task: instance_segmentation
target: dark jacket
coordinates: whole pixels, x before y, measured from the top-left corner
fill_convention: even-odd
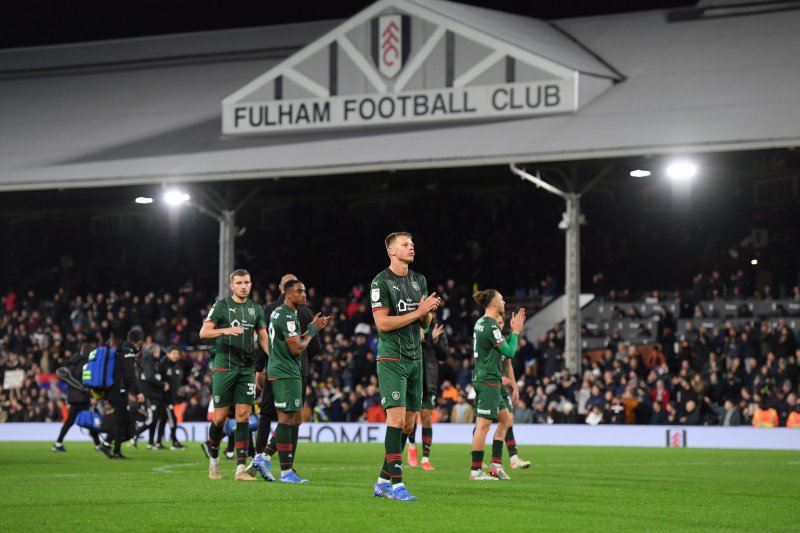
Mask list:
[[[438,337],[437,342],[433,342],[430,330],[425,335],[425,339],[422,346],[424,355],[423,380],[423,391],[429,393],[437,394],[439,385],[438,380],[438,371],[439,361],[443,361],[447,359],[449,352],[449,346],[446,333],[444,332]]]
[[[73,355],[65,362],[64,366],[68,369],[70,373],[78,382],[82,381],[83,366],[88,362],[88,354],[78,352]],[[67,391],[67,402],[70,404],[89,403],[91,399],[90,393],[86,390],[78,389],[72,386],[68,386]]]
[[[183,369],[180,362],[173,362],[167,357],[163,357],[159,364],[160,372],[164,381],[169,385],[169,389],[164,394],[164,399],[168,405],[174,405],[179,402],[179,397],[178,392],[183,383]]]
[[[107,395],[108,399],[111,403],[119,404],[123,403],[127,404],[127,394],[139,395],[139,388],[136,375],[136,360],[139,350],[129,342],[125,342],[125,344],[117,350],[114,374],[114,383]]]
[[[318,355],[322,349],[319,340],[319,336],[316,334],[309,344],[306,350],[300,354],[301,362],[301,375],[305,377],[309,376],[309,361]],[[298,307],[297,312],[298,319],[300,323],[301,332],[305,332],[312,321],[314,317],[314,312],[308,307],[303,305]],[[285,303],[285,294],[280,294],[278,298],[273,302],[265,307],[265,315],[269,323],[271,313],[278,307]],[[266,367],[266,355],[259,349],[256,359],[255,368],[257,372],[263,371]]]
[[[147,399],[151,401],[161,401],[163,398],[163,377],[159,367],[159,361],[152,356],[152,354],[144,353],[139,358],[138,371],[139,369],[139,383],[140,389]]]

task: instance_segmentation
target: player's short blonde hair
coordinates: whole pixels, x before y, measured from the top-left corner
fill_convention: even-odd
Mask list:
[[[385,239],[385,247],[388,249],[395,239],[402,237],[407,237],[413,239],[412,235],[408,232],[393,232],[388,235]]]
[[[232,272],[229,277],[230,281],[230,283],[233,283],[234,276],[235,277],[250,276],[250,274],[247,270],[243,269],[237,269]]]

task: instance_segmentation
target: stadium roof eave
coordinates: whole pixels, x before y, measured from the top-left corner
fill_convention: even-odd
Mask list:
[[[275,179],[393,171],[508,165],[514,163],[528,164],[535,163],[552,163],[665,155],[729,152],[750,150],[787,149],[800,147],[800,138],[753,141],[690,144],[667,146],[648,146],[569,152],[507,154],[503,155],[414,160],[400,160],[348,165],[331,165],[290,168],[258,169],[246,171],[218,172],[211,173],[143,175],[62,181],[23,182],[6,184],[0,183],[0,192],[101,187],[114,187],[174,183],[178,184],[211,182],[229,180]]]

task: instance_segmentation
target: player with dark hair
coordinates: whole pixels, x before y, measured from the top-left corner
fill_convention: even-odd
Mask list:
[[[293,427],[297,424],[298,414],[302,408],[303,402],[300,356],[319,331],[327,326],[330,317],[326,317],[316,314],[305,332],[302,331],[297,314],[298,307],[306,303],[306,287],[300,280],[295,279],[285,282],[285,303],[277,308],[270,314],[269,325],[269,357],[267,369],[267,376],[272,386],[274,397],[274,405],[278,415],[278,421],[275,437],[281,472],[279,480],[286,483],[307,483],[307,479],[303,479],[293,470],[294,456]],[[271,467],[263,455],[257,455],[253,461],[253,466],[267,481],[272,477],[269,471]]]
[[[160,443],[168,423],[170,428],[171,450],[184,450],[185,446],[180,443],[177,438],[177,421],[174,409],[175,404],[177,404],[179,399],[179,389],[183,380],[183,369],[179,363],[181,356],[181,350],[176,346],[170,346],[167,350],[166,356],[159,362],[159,369],[163,379],[164,389],[163,395],[164,399],[166,416],[160,420],[158,428],[158,440]]]
[[[404,232],[395,232],[385,238],[386,251],[390,259],[390,265],[372,280],[370,294],[372,311],[380,339],[377,357],[377,370],[382,405],[386,413],[387,421],[384,462],[373,492],[375,496],[404,501],[413,501],[417,498],[410,494],[403,484],[402,475],[402,451],[407,438],[411,432],[422,401],[422,350],[420,340],[420,329],[429,327],[433,314],[442,302],[435,294],[428,295],[426,277],[409,269],[415,257],[415,249],[411,234]]]
[[[507,430],[511,423],[511,416],[502,396],[502,358],[512,358],[515,354],[518,337],[524,324],[526,310],[522,307],[517,314],[512,314],[510,322],[512,333],[507,342],[497,322],[505,317],[505,302],[501,294],[493,288],[473,294],[475,301],[485,309],[485,313],[474,325],[474,347],[475,367],[472,378],[472,383],[476,393],[476,429],[473,437],[470,479],[479,480],[510,479],[502,467],[502,451]],[[488,475],[482,469],[486,436],[494,418],[499,422],[493,438],[492,451],[492,459]],[[512,403],[518,399],[518,391],[515,387],[512,393]]]
[[[237,465],[234,480],[253,481],[257,479],[245,472],[245,464],[250,441],[249,418],[255,400],[256,390],[254,363],[255,359],[255,336],[263,350],[268,351],[267,325],[263,309],[249,298],[252,287],[249,271],[239,269],[230,274],[231,296],[214,303],[200,331],[200,339],[216,339],[215,357],[212,369],[212,391],[214,406],[208,441],[203,444],[204,451],[209,457],[209,479],[220,479],[219,458],[219,447],[224,434],[224,428],[230,405],[235,405],[235,417],[236,421],[235,438],[236,457]]]
[[[433,437],[432,416],[435,405],[438,388],[438,367],[441,361],[445,361],[449,353],[449,346],[447,337],[442,324],[437,324],[420,335],[423,346],[423,395],[420,414],[423,453],[421,468],[427,471],[433,471],[434,467],[430,464],[430,455]],[[415,467],[419,464],[415,437],[417,425],[415,420],[414,428],[408,437],[408,462],[410,467]]]
[[[109,438],[113,438],[114,443],[112,459],[127,459],[121,452],[122,442],[132,436],[132,426],[130,414],[129,394],[135,396],[140,404],[144,402],[144,396],[139,390],[136,374],[136,360],[142,345],[144,336],[141,328],[134,328],[129,331],[126,342],[116,352],[114,375],[114,382],[106,397],[113,410],[114,429]]]

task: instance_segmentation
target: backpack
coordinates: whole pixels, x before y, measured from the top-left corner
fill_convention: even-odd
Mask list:
[[[96,348],[89,355],[88,362],[83,366],[82,379],[83,384],[92,389],[105,390],[109,389],[114,383],[114,374],[117,350],[107,345]]]
[[[77,413],[74,423],[80,427],[92,430],[101,430],[102,417],[96,412],[88,410],[82,410]]]

